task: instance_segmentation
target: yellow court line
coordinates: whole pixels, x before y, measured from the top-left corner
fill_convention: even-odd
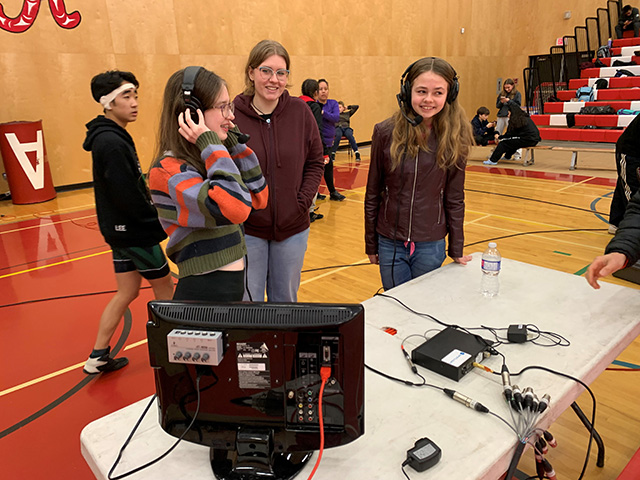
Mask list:
[[[4,231],[0,232],[0,235],[24,231],[36,228],[40,228],[43,226],[40,224],[31,226],[18,228],[11,230]],[[97,217],[97,214],[89,215],[72,219],[62,220],[55,222],[51,222],[46,225],[54,225],[71,222],[75,220],[81,220],[94,217]],[[17,221],[32,220],[32,215],[28,217],[24,217]],[[33,218],[37,219],[41,219],[44,217],[33,217]],[[15,223],[16,221],[11,222]]]
[[[470,221],[465,221],[464,223],[465,225],[472,224],[473,224],[477,222],[491,217],[492,216],[491,214],[487,214],[483,216]]]
[[[10,388],[0,392],[0,397],[47,380],[82,367],[84,366],[85,362],[82,362],[51,373],[40,377]],[[147,343],[147,339],[139,341],[125,347],[124,351],[134,348]]]
[[[347,269],[351,267],[349,266],[343,266],[345,267],[340,267],[329,271],[325,273],[315,276],[314,277],[307,280],[301,282],[301,286],[311,282],[339,272]],[[369,263],[369,259],[367,258],[354,263],[354,265]]]
[[[481,215],[489,216],[501,219],[524,223],[533,225],[537,225],[556,228],[561,229],[567,229],[572,227],[551,224],[530,220],[523,219],[501,215],[493,214],[488,213],[479,211],[466,209],[466,212]],[[604,234],[599,232],[584,232],[587,233],[594,233],[599,235]],[[604,231],[604,225],[603,228]]]
[[[561,192],[570,188],[581,185],[597,177],[590,177],[585,180],[580,182],[573,183],[563,188],[557,190],[557,192]]]
[[[0,280],[1,279],[21,274],[43,269],[64,264],[80,260],[89,258],[111,252],[111,249],[106,251],[100,252],[71,259],[42,266],[11,273],[0,276]]]

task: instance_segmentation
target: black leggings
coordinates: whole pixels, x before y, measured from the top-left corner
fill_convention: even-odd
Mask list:
[[[179,279],[173,297],[174,300],[194,300],[208,302],[221,302],[242,301],[244,290],[244,270],[238,271],[229,271],[219,270],[206,274],[189,276]]]
[[[510,159],[515,152],[519,149],[524,147],[528,147],[535,146],[538,142],[527,141],[519,139],[506,139],[500,141],[497,146],[492,153],[490,159],[493,162],[498,162],[504,153],[505,159]]]

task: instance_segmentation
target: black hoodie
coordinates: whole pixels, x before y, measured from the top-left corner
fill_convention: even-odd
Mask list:
[[[156,210],[152,203],[138,160],[133,139],[126,130],[101,114],[87,124],[87,134],[82,148],[92,153],[95,201],[100,230],[108,244],[113,247],[150,247],[165,239],[166,235],[159,222]]]

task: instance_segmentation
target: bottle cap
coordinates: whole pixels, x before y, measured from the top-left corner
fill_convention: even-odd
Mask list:
[[[495,242],[489,242],[488,247],[491,248],[495,248],[497,247],[497,243]]]

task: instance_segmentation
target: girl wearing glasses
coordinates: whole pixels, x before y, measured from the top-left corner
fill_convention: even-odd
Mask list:
[[[228,301],[240,301],[243,295],[246,246],[241,225],[253,210],[266,208],[268,189],[255,154],[249,147],[237,141],[234,112],[225,81],[212,72],[200,67],[189,67],[173,74],[168,81],[165,90],[157,146],[157,158],[149,171],[149,184],[161,224],[169,236],[167,255],[179,268],[179,278],[174,296],[175,300]],[[189,91],[185,85],[185,73],[188,69],[194,85]]]
[[[269,201],[266,209],[252,212],[244,225],[248,252],[248,292],[244,300],[263,301],[266,293],[269,302],[296,302],[300,277],[309,234],[310,219],[309,208],[318,189],[324,168],[322,143],[315,118],[303,100],[290,96],[287,90],[290,64],[289,54],[279,42],[263,39],[250,52],[245,71],[245,91],[234,99],[236,120],[241,130],[251,136],[248,144],[256,153],[269,187]]]

